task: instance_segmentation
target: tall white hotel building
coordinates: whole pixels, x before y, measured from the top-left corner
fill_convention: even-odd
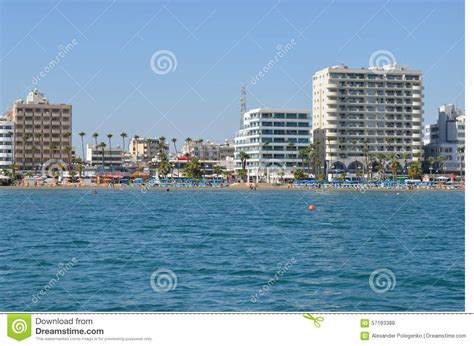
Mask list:
[[[405,161],[415,161],[419,159],[415,156],[422,150],[423,94],[422,72],[400,65],[387,65],[382,68],[354,69],[339,65],[316,72],[313,78],[313,140],[320,143],[320,158],[329,173],[345,171],[350,173],[365,172],[366,154],[372,155],[383,154],[389,157],[393,154],[398,154],[402,168]]]
[[[292,178],[294,169],[302,168],[303,164],[298,151],[309,145],[312,133],[311,128],[312,124],[310,112],[305,110],[287,109],[258,108],[243,113],[241,121],[241,127],[235,138],[235,146],[234,163],[236,172],[243,168],[240,156],[242,151],[249,155],[247,162],[248,176],[254,181],[258,180],[271,182],[278,179],[282,176],[286,178]]]

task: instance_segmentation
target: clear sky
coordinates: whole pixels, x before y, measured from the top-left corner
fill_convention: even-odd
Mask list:
[[[386,50],[378,55],[423,71],[425,83],[425,122],[434,122],[439,105],[450,102],[464,108],[464,4],[462,0],[428,1],[351,1],[345,0],[241,1],[134,1],[130,0],[78,1],[0,0],[0,60],[0,107],[5,112],[16,99],[25,98],[27,92],[35,87],[43,91],[52,103],[73,103],[74,145],[79,146],[78,131],[87,132],[86,142],[92,142],[91,134],[96,131],[105,142],[107,132],[114,134],[113,144],[121,143],[120,133],[152,137],[177,137],[179,147],[187,136],[218,141],[233,138],[239,126],[239,98],[241,84],[247,86],[247,108],[265,107],[283,107],[311,109],[311,78],[315,71],[333,65],[343,63],[351,67],[367,67],[371,56],[377,51]],[[149,62],[156,51],[170,50],[174,55],[171,66],[161,65],[159,57]],[[275,55],[286,45],[286,51],[275,63]],[[47,71],[51,60],[55,60],[54,66]],[[255,75],[264,75],[256,81]]]

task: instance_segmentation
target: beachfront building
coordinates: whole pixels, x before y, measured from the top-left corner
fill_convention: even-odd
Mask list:
[[[406,65],[386,65],[381,68],[377,67],[355,69],[342,65],[329,67],[315,73],[313,77],[313,134],[315,143],[321,143],[320,158],[329,174],[344,172],[355,175],[366,173],[371,169],[369,157],[382,156],[388,159],[397,157],[402,168],[405,162],[418,161],[421,154],[422,144],[423,101],[424,97],[422,75],[421,71],[409,69]]]
[[[88,162],[91,166],[98,167],[115,169],[121,167],[123,164],[123,152],[121,146],[112,147],[104,146],[93,144],[88,144],[86,158]]]
[[[149,138],[133,137],[130,141],[129,148],[129,152],[131,156],[131,162],[138,165],[147,165],[151,160],[159,155],[160,151],[161,140],[154,138]],[[168,143],[164,143],[163,149],[166,155],[170,154],[169,153],[169,147]]]
[[[229,142],[227,138],[223,144],[215,143],[208,140],[206,141],[199,139],[197,140],[189,139],[185,141],[181,150],[181,157],[185,159],[187,158],[194,157],[198,158],[201,162],[205,162],[205,170],[212,172],[213,167],[217,166],[221,167],[223,171],[234,171],[234,144]]]
[[[43,94],[35,89],[27,95],[26,100],[18,100],[13,105],[11,111],[7,112],[7,120],[12,122],[15,128],[14,141],[14,160],[19,169],[23,171],[33,171],[39,169],[44,165],[61,162],[68,163],[71,158],[71,154],[72,146],[71,142],[72,124],[72,106],[67,104],[50,104]]]
[[[14,127],[13,122],[7,120],[5,116],[0,118],[0,172],[10,169],[13,163],[14,141],[13,133],[14,135]]]
[[[464,111],[451,104],[446,104],[439,107],[438,112],[438,119],[436,124],[431,124],[425,125],[424,132],[424,142],[425,170],[436,170],[442,172],[449,172],[456,173],[464,171],[464,157],[465,135],[465,115]]]
[[[232,158],[232,160],[233,160],[235,152],[235,148],[234,143],[230,143],[226,138],[224,144],[220,144],[219,147],[219,160],[224,161],[228,160],[228,158]]]
[[[246,165],[247,175],[251,181],[273,181],[283,178],[292,178],[294,169],[303,167],[302,160],[298,152],[310,144],[311,117],[309,111],[291,109],[259,108],[245,112],[242,116],[242,125],[235,138],[235,150],[234,161],[235,171],[239,172],[243,167],[243,161]],[[242,151],[249,157],[245,161],[241,156]]]
[[[181,152],[184,155],[188,155],[191,157],[195,157],[201,160],[208,160],[215,161],[219,160],[220,156],[220,145],[216,143],[209,141],[210,140],[205,141],[201,139],[195,140],[189,139],[184,142]]]

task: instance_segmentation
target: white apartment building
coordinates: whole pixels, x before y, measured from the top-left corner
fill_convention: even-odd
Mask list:
[[[234,157],[234,145],[226,139],[224,144],[220,144],[212,142],[208,140],[188,140],[184,142],[181,152],[183,155],[188,154],[192,157],[196,157],[201,160],[206,160],[217,161],[221,160],[225,161],[227,157]]]
[[[3,117],[0,117],[0,171],[9,169],[13,163],[14,147],[13,132],[14,134],[14,126],[13,122],[7,120]]]
[[[422,129],[424,100],[422,75],[421,71],[411,70],[405,65],[387,65],[382,68],[352,69],[342,64],[317,71],[313,77],[313,119],[314,141],[321,143],[320,159],[324,162],[328,173],[334,173],[345,171],[350,173],[367,172],[366,164],[368,156],[382,154],[389,157],[395,154],[400,158],[400,163],[403,167],[405,159],[409,162],[418,160],[422,147]]]
[[[123,162],[122,158],[123,152],[122,147],[118,146],[110,148],[106,146],[102,147],[99,143],[98,145],[92,144],[87,144],[87,149],[86,158],[90,165],[97,167],[112,168],[117,168],[121,166]]]
[[[191,157],[195,157],[201,160],[219,160],[219,144],[212,142],[208,140],[207,141],[201,140],[189,140],[185,141],[181,150],[181,153],[185,154],[189,154]]]
[[[303,167],[302,160],[297,151],[309,146],[311,135],[311,116],[309,111],[304,110],[286,109],[260,108],[248,111],[242,115],[242,128],[238,131],[235,141],[234,167],[236,172],[243,168],[240,155],[241,151],[247,153],[249,157],[246,162],[249,177],[254,181],[272,181],[281,177],[292,178],[294,169]]]
[[[425,158],[444,158],[444,163],[440,162],[430,168],[443,172],[457,172],[464,171],[464,160],[465,132],[465,115],[463,111],[451,104],[447,104],[439,107],[438,112],[438,120],[436,124],[431,124],[425,125],[424,132],[424,150]]]

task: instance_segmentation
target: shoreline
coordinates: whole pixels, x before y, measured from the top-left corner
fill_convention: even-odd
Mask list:
[[[246,190],[251,191],[250,186],[244,183],[220,187],[177,187],[171,186],[167,187],[157,186],[150,187],[138,186],[126,186],[116,185],[112,186],[106,185],[100,185],[94,186],[86,185],[80,186],[76,185],[52,186],[0,186],[0,190],[74,190],[127,190],[162,191],[185,190],[192,190],[213,191],[217,190],[232,191],[242,191]],[[453,189],[445,188],[415,188],[411,189],[391,187],[377,188],[337,188],[333,187],[323,188],[301,187],[288,187],[287,185],[277,186],[264,183],[256,184],[256,190],[271,191],[297,191],[301,190],[308,191],[337,191],[360,192],[377,191],[381,192],[394,191],[400,192],[435,191],[465,191],[465,188],[457,188]]]

